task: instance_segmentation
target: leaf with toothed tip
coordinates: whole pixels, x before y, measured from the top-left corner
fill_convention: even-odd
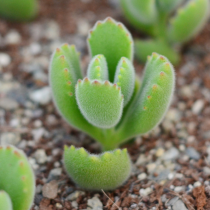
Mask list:
[[[97,138],[98,132],[97,128],[89,124],[85,119],[81,113],[77,105],[75,94],[75,86],[77,81],[80,77],[77,69],[79,65],[77,59],[78,54],[75,49],[71,51],[72,47],[65,44],[59,49],[58,47],[54,53],[51,60],[50,73],[50,84],[52,91],[54,101],[59,111],[64,118],[68,122],[73,126],[87,133],[93,137],[93,138]],[[74,55],[69,54],[75,54]]]
[[[166,57],[153,53],[151,57],[149,57],[145,69],[143,80],[139,94],[135,101],[131,105],[129,110],[121,125],[121,131],[123,136],[129,138],[133,137],[133,136],[146,133],[156,126],[161,120],[166,112],[171,101],[174,89],[175,82],[175,78],[173,66],[170,63]]]
[[[110,128],[114,126],[118,123],[120,119],[122,114],[123,104],[123,97],[121,93],[120,86],[119,88],[116,84],[112,85],[109,81],[101,82],[97,80],[90,80],[86,77],[83,81],[79,80],[76,87],[76,98],[79,108],[81,112],[88,122],[97,127],[102,128]]]
[[[209,16],[209,6],[210,8],[209,0],[190,0],[186,5],[179,9],[176,15],[170,20],[171,24],[169,28],[169,34],[168,36],[171,41],[176,42],[183,42],[187,41],[198,33],[203,27],[207,20]]]
[[[97,55],[93,58],[92,59],[90,63],[87,71],[87,75],[89,79],[93,80],[95,79],[105,81],[103,80],[108,80],[108,72],[107,63],[105,57],[102,55]]]
[[[166,42],[162,40],[156,40],[152,39],[154,40],[139,40],[135,41],[135,50],[137,58],[141,61],[146,62],[147,58],[147,56],[152,54],[152,52],[156,52],[162,55],[167,56],[171,63],[176,64],[179,62],[180,58],[178,53]]]
[[[12,203],[10,198],[8,194],[4,191],[0,191],[0,209],[3,210],[12,210]]]
[[[133,41],[131,36],[127,29],[125,28],[123,24],[117,22],[111,18],[110,17],[101,22],[97,22],[95,26],[90,32],[88,40],[89,48],[91,55],[94,56],[99,54],[103,54],[105,57],[107,62],[109,73],[109,80],[113,83],[116,67],[121,57],[126,57],[132,61],[133,57]]]
[[[126,106],[131,98],[133,93],[135,82],[135,71],[133,66],[129,59],[122,57],[118,64],[115,75],[114,83],[116,83],[120,88],[121,86],[121,90],[124,97],[124,106]]]
[[[13,210],[28,210],[31,206],[33,201],[35,190],[35,180],[34,176],[33,171],[24,153],[13,146],[5,146],[0,148],[0,189],[6,192],[10,197],[12,202]]]
[[[130,174],[131,168],[131,164],[129,156],[126,149],[121,150],[119,149],[110,152],[106,152],[100,155],[96,155],[90,154],[83,148],[77,149],[73,146],[69,148],[65,145],[64,152],[64,165],[69,175],[72,179],[76,183],[83,188],[87,189],[96,190],[109,190],[114,189],[121,185],[126,181]]]

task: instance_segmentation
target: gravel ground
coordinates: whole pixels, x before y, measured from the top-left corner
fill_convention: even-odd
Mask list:
[[[177,210],[210,209],[210,92],[210,21],[199,36],[185,46],[182,53],[182,62],[176,69],[177,80],[175,93],[172,104],[166,116],[161,124],[149,134],[136,138],[135,142],[126,145],[134,163],[130,179],[121,187],[114,191],[106,192],[89,192],[79,188],[69,179],[63,167],[62,158],[64,144],[86,147],[90,152],[100,153],[98,145],[86,135],[71,128],[58,114],[52,101],[48,80],[48,71],[49,61],[52,51],[61,44],[67,42],[75,45],[81,53],[82,65],[85,70],[89,61],[86,45],[86,39],[88,31],[97,20],[101,20],[108,16],[124,22],[136,37],[142,36],[129,26],[123,18],[115,1],[80,0],[62,1],[42,0],[40,4],[40,14],[35,20],[29,23],[11,23],[0,19],[0,140],[3,145],[9,143],[15,145],[25,151],[34,170],[37,178],[36,183],[36,194],[32,210],[79,209],[112,209],[138,209],[147,210],[168,209]],[[142,75],[143,65],[135,62],[137,74]]]

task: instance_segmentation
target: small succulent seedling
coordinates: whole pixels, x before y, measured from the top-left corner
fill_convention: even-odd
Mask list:
[[[0,16],[4,17],[11,20],[18,21],[24,21],[28,20],[32,18],[36,15],[38,7],[38,5],[37,0],[0,0]]]
[[[146,61],[147,56],[154,52],[167,56],[170,61],[176,65],[179,61],[179,57],[178,50],[183,43],[188,41],[194,36],[202,29],[208,18],[209,14],[209,0],[189,0],[186,4],[184,0],[120,0],[124,13],[129,22],[135,27],[148,34],[154,37],[150,40],[138,40],[135,42],[136,52],[137,57],[142,61]]]
[[[123,25],[114,21],[113,19],[108,18],[101,22],[97,22],[94,28],[90,32],[88,39],[89,50],[92,58],[87,70],[87,75],[84,79],[79,62],[79,54],[73,45],[64,44],[59,48],[57,48],[52,57],[50,69],[50,83],[52,90],[54,101],[61,115],[74,127],[85,132],[93,138],[101,143],[103,150],[114,150],[121,144],[133,137],[146,133],[156,126],[160,122],[166,111],[170,103],[174,88],[174,70],[167,58],[156,53],[148,57],[148,61],[146,66],[144,76],[140,85],[139,79],[135,75],[135,71],[132,63],[133,57],[133,41],[131,35]],[[75,182],[86,188],[99,189],[103,187],[105,189],[111,189],[119,185],[127,178],[130,171],[130,161],[126,151],[117,150],[113,152],[104,153],[102,156],[89,155],[83,150],[78,150],[73,149],[65,149],[64,160],[67,170]],[[93,173],[92,170],[98,175],[94,183],[90,181]],[[118,169],[126,168],[125,163],[128,164],[124,173]]]
[[[35,180],[33,172],[31,167],[24,153],[13,146],[0,146],[0,210],[29,210],[32,204],[34,196],[35,188]]]

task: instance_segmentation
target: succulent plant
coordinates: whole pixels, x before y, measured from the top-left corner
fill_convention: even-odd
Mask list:
[[[4,17],[11,20],[18,21],[24,21],[28,20],[32,18],[36,15],[38,7],[38,3],[37,0],[0,0],[0,16]]]
[[[1,167],[0,174],[0,210],[29,210],[32,204],[34,196],[35,188],[35,180],[33,172],[31,167],[24,153],[13,146],[0,146],[0,169]]]
[[[89,32],[88,42],[90,54],[92,58],[87,70],[87,75],[84,79],[79,62],[79,54],[76,50],[75,46],[66,44],[56,49],[52,56],[50,68],[50,83],[55,104],[60,113],[70,125],[86,133],[99,142],[100,142],[104,151],[116,149],[121,144],[133,137],[149,132],[153,128],[161,121],[170,103],[174,88],[174,70],[167,58],[156,53],[148,57],[148,61],[145,68],[144,76],[140,86],[140,81],[135,75],[135,71],[132,63],[133,57],[133,41],[131,36],[127,29],[121,23],[115,22],[112,18],[108,18],[103,21],[97,22],[94,28]],[[73,147],[64,151],[64,161],[67,171],[76,183],[85,188],[100,189],[111,189],[117,187],[125,181],[130,171],[130,160],[126,151],[117,150],[112,152],[106,152],[100,156],[90,155],[83,149],[75,149]],[[99,170],[96,177],[94,183],[89,180],[95,170]],[[110,162],[109,171],[105,162]],[[127,167],[123,174],[122,169]],[[118,177],[118,181],[112,176]],[[118,174],[122,174],[120,178]]]
[[[137,57],[142,61],[146,61],[147,56],[151,54],[152,52],[156,52],[166,56],[172,63],[177,64],[180,58],[178,52],[182,44],[188,41],[194,36],[201,30],[208,19],[209,15],[209,0],[190,0],[186,2],[185,0],[140,0],[120,0],[123,11],[126,17],[131,24],[138,29],[152,36],[154,38],[147,40],[137,40],[135,43],[135,48]]]

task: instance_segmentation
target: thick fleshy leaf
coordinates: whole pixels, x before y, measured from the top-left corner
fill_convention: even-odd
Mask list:
[[[0,148],[0,189],[6,192],[7,192],[11,199],[13,207],[13,210],[29,210],[32,204],[35,192],[35,179],[32,168],[31,167],[24,153],[16,148],[12,146],[5,146]]]
[[[126,149],[121,150],[119,149],[110,152],[106,152],[100,155],[96,155],[90,154],[83,148],[77,149],[73,146],[69,148],[66,146],[64,150],[64,164],[67,172],[73,181],[83,188],[87,189],[96,190],[109,190],[114,189],[121,185],[126,181],[130,174],[131,168],[131,164],[129,156]]]
[[[156,3],[158,7],[160,10],[168,13],[172,11],[178,7],[184,0],[157,0]]]
[[[125,139],[132,137],[136,135],[143,134],[149,131],[157,125],[161,120],[166,112],[171,101],[174,89],[175,81],[174,70],[168,59],[163,56],[156,54],[158,53],[153,53],[153,55],[149,58],[146,66],[142,84],[140,92],[137,99],[131,105],[126,116],[125,115],[124,121],[120,127],[122,134]]]
[[[79,108],[81,112],[88,122],[97,127],[102,128],[110,128],[114,126],[118,123],[120,119],[122,114],[123,102],[123,97],[121,93],[120,87],[115,84],[114,85],[107,81],[101,82],[97,80],[91,81],[86,77],[83,81],[79,80],[76,87],[76,97]]]
[[[133,57],[133,41],[131,36],[127,29],[124,26],[124,25],[116,21],[109,17],[110,18],[107,18],[103,21],[98,21],[94,27],[90,32],[88,40],[89,47],[90,53],[93,56],[100,54],[103,54],[105,57],[107,62],[109,74],[109,80],[113,83],[116,68],[119,61],[121,57],[126,57],[132,61]]]
[[[105,81],[103,80],[108,80],[108,72],[107,63],[105,57],[102,55],[96,55],[91,61],[88,68],[87,72],[87,76],[90,80],[94,80],[95,79]]]
[[[38,7],[38,1],[36,0],[0,0],[0,16],[2,16],[8,19],[15,21],[26,21],[32,18],[36,15]]]
[[[129,59],[128,59],[124,57],[119,61],[116,72],[115,77],[114,83],[116,83],[120,88],[121,86],[121,91],[124,97],[124,106],[126,106],[131,98],[133,93],[135,82],[135,71],[133,66]]]
[[[3,210],[13,210],[12,207],[12,203],[10,198],[8,194],[4,191],[0,191],[0,209]]]
[[[145,62],[147,61],[147,57],[153,53],[153,52],[157,52],[159,54],[163,55],[167,57],[171,63],[176,64],[179,62],[180,58],[179,59],[179,54],[167,43],[161,40],[138,40],[136,41],[135,42],[135,49],[136,55],[139,60],[143,62]]]
[[[154,0],[120,0],[121,6],[124,13],[129,22],[135,27],[145,32],[151,34],[149,35],[154,35],[155,33],[155,26],[153,25],[157,20],[157,11],[156,6]]]
[[[50,73],[50,84],[52,91],[54,101],[60,113],[64,118],[68,122],[73,126],[77,128],[82,130],[95,138],[95,135],[97,135],[97,129],[87,122],[81,113],[79,109],[76,101],[75,92],[75,87],[77,80],[81,78],[81,71],[79,67],[78,60],[78,54],[74,48],[74,46],[69,46],[66,44],[61,47],[62,48],[57,48],[53,55],[51,60]]]
[[[179,9],[177,13],[171,20],[171,24],[169,28],[169,36],[168,34],[169,39],[173,42],[183,42],[187,41],[198,33],[202,28],[206,22],[209,16],[209,0],[191,0],[183,7]]]

